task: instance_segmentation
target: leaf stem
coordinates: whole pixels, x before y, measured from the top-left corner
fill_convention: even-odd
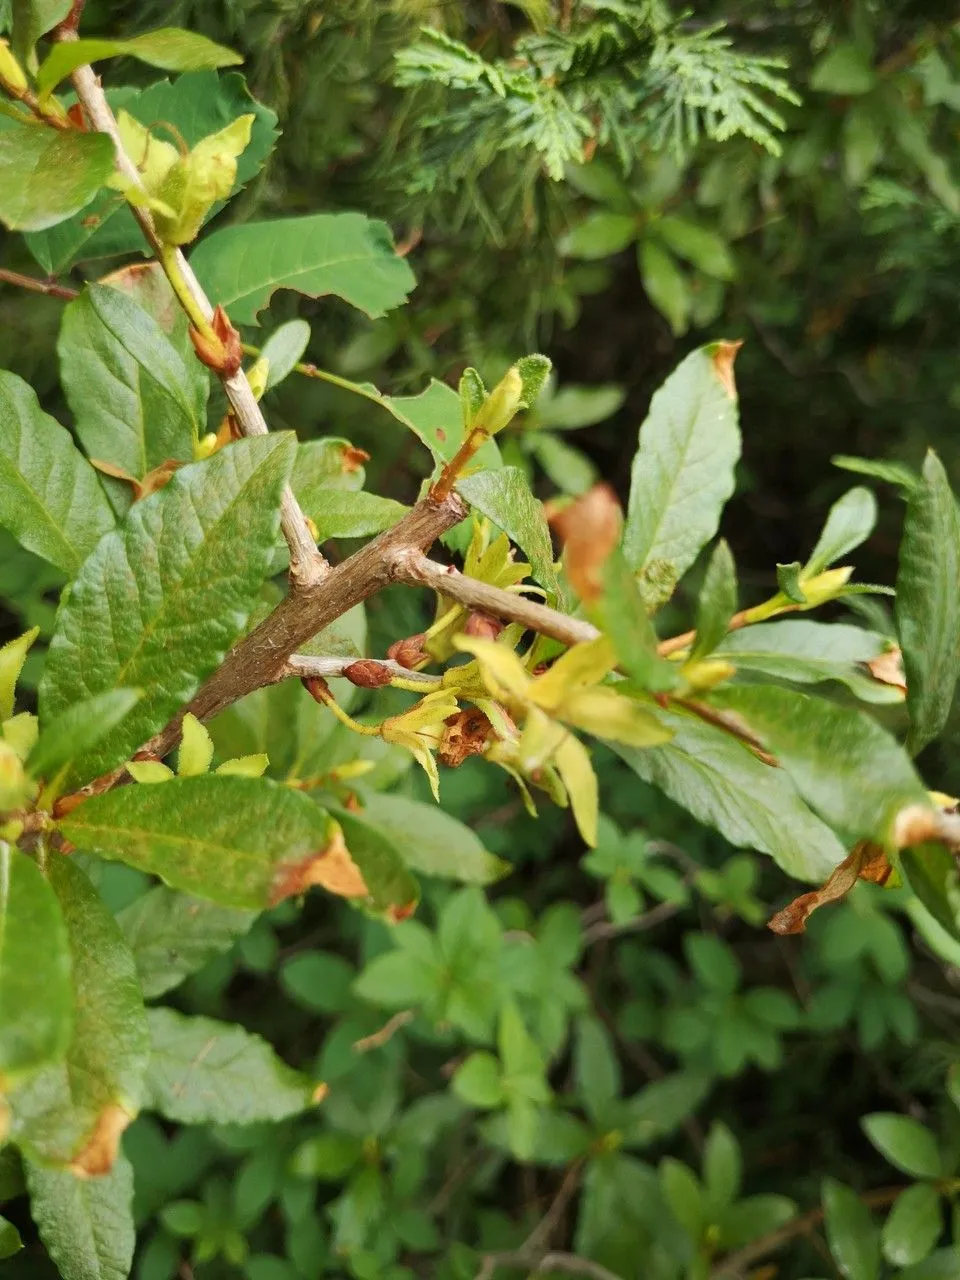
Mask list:
[[[168,278],[176,296],[194,325],[207,337],[212,331],[210,324],[215,311],[179,248],[166,244],[158,234],[149,210],[130,202],[130,208],[154,254]],[[288,485],[281,498],[281,527],[290,551],[290,580],[293,591],[308,589],[323,577],[331,568],[318,550],[303,512]],[[78,98],[93,128],[110,136],[114,143],[118,168],[133,187],[143,188],[141,175],[123,147],[116,121],[99,80],[88,64],[73,71],[72,80]],[[242,369],[229,376],[219,375],[241,434],[248,437],[268,434],[268,428],[261,409]],[[68,28],[57,30],[57,38],[67,41],[77,39],[76,32]]]

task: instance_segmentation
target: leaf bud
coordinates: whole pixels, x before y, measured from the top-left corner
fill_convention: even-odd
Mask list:
[[[356,686],[364,688],[377,688],[389,684],[392,678],[389,669],[379,662],[367,659],[361,659],[344,668],[342,675]]]
[[[409,670],[416,669],[430,660],[430,656],[423,648],[425,633],[418,633],[395,642],[388,648],[387,656]]]
[[[27,91],[29,87],[25,73],[11,50],[6,40],[0,39],[0,82],[14,97]]]
[[[506,427],[523,405],[524,381],[517,366],[512,366],[489,394],[473,420],[473,429],[485,431],[489,435],[494,435]]]
[[[503,623],[498,619],[482,611],[472,611],[468,616],[464,629],[464,635],[493,640],[497,638],[503,629]]]

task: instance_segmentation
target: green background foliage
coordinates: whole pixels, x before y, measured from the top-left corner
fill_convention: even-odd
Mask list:
[[[271,361],[264,406],[276,436],[194,462],[224,413],[221,390],[194,361],[184,324],[99,283],[71,302],[0,288],[0,640],[39,628],[17,689],[45,726],[28,762],[74,786],[119,763],[184,702],[277,593],[262,580],[284,566],[275,505],[285,479],[339,558],[396,519],[460,442],[442,434],[466,365],[493,387],[519,350],[548,350],[556,372],[539,400],[479,456],[488,466],[460,489],[521,548],[542,588],[562,592],[537,497],[573,496],[606,479],[626,507],[625,577],[664,635],[696,627],[692,664],[726,659],[755,680],[716,694],[786,765],[778,772],[680,706],[663,712],[669,743],[596,746],[602,810],[596,847],[586,851],[569,812],[545,802],[534,820],[506,774],[475,758],[442,773],[442,811],[401,747],[352,735],[291,682],[257,692],[217,717],[160,783],[113,791],[64,818],[62,834],[84,850],[46,881],[23,854],[0,842],[1,908],[28,930],[0,932],[0,980],[16,1004],[0,1035],[0,1066],[18,1150],[0,1148],[0,1253],[4,1277],[165,1280],[400,1280],[580,1274],[634,1280],[760,1276],[948,1280],[960,1276],[960,965],[953,861],[925,845],[903,860],[911,888],[865,884],[813,917],[803,938],[775,938],[762,925],[795,891],[782,872],[822,881],[854,838],[886,839],[895,809],[924,795],[910,759],[877,725],[903,736],[930,785],[957,790],[957,609],[956,284],[960,262],[960,38],[950,4],[698,2],[678,35],[660,0],[432,4],[432,0],[233,0],[233,4],[89,2],[82,32],[116,40],[175,23],[243,54],[243,74],[176,60],[167,80],[130,58],[102,66],[113,106],[191,146],[248,110],[255,116],[227,215],[218,199],[193,260],[201,279]],[[139,251],[139,232],[116,193],[64,187],[27,223],[4,182],[3,266],[82,287]],[[783,592],[791,602],[863,541],[859,578],[897,585],[897,600],[851,595],[816,621],[799,616],[724,634],[731,613]],[[361,910],[326,894],[275,901],[277,864],[325,843],[335,823],[376,890]],[[376,655],[431,622],[419,597],[392,587],[337,623],[316,652]],[[63,1170],[106,1105],[137,1111],[111,1173],[81,1182]],[[151,507],[131,509],[132,487],[88,465],[106,457],[140,483],[169,458],[185,464]],[[736,365],[743,439],[702,343],[744,339]],[[893,634],[904,642],[908,707],[865,672]],[[337,686],[338,700],[365,724],[401,711],[405,695]],[[830,464],[835,453],[896,461],[867,491]],[[16,981],[37,929],[36,964],[50,995],[43,1023]],[[629,677],[652,689],[656,660],[629,630]],[[89,137],[77,178],[99,190],[104,160]],[[213,881],[202,840],[239,870]],[[121,608],[127,574],[136,576],[142,612]],[[112,990],[72,1019],[76,990]],[[301,358],[331,373],[325,381],[291,372]],[[701,555],[732,492],[716,552]],[[10,673],[0,650],[0,718]]]

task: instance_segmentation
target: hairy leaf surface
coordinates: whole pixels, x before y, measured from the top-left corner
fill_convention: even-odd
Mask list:
[[[64,1280],[128,1280],[135,1246],[135,1229],[133,1213],[133,1168],[122,1154],[107,1175],[82,1180],[68,1172],[46,1168],[28,1161],[25,1165],[31,1212],[45,1246]]]
[[[151,1054],[145,1082],[145,1108],[156,1111],[168,1119],[186,1123],[244,1124],[280,1120],[301,1112],[313,1103],[317,1084],[282,1062],[268,1043],[238,1026],[203,1017],[188,1017],[170,1009],[158,1008],[147,1011],[151,1038]]]
[[[237,441],[204,462],[180,469],[165,488],[133,506],[123,525],[103,540],[82,570],[60,611],[40,689],[40,724],[44,725],[84,698],[118,687],[140,687],[145,695],[115,729],[86,753],[71,776],[82,781],[122,763],[188,701],[204,678],[219,665],[245,625],[269,568],[279,520],[279,498],[293,461],[293,440],[287,435]]]
[[[0,220],[10,231],[42,231],[70,217],[89,204],[110,176],[114,167],[113,142],[104,134],[57,130],[0,117]]]

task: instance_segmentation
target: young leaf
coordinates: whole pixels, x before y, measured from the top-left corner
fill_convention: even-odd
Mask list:
[[[662,746],[637,751],[617,746],[613,748],[641,778],[657,787],[705,824],[717,828],[734,846],[768,853],[786,873],[800,879],[820,882],[844,859],[846,851],[832,831],[812,813],[802,801],[785,770],[766,766],[748,747],[729,734],[687,713],[661,712],[662,722],[675,733],[672,741]]]
[[[52,723],[45,727],[27,760],[27,770],[36,778],[52,779],[57,772],[95,744],[115,727],[141,698],[140,690],[117,688],[70,706]]]
[[[188,1017],[163,1007],[147,1011],[151,1040],[151,1053],[145,1081],[144,1109],[156,1111],[168,1119],[190,1124],[248,1124],[264,1121],[276,1121],[297,1114],[319,1100],[316,1083],[284,1064],[265,1041],[238,1026],[202,1017]]]
[[[737,581],[735,564],[728,545],[722,538],[715,548],[708,565],[698,601],[696,624],[696,637],[690,655],[691,663],[704,658],[714,651],[726,634],[730,620],[737,608]]]
[[[625,1119],[622,1125],[626,1145],[644,1147],[670,1133],[693,1113],[709,1092],[712,1083],[710,1077],[693,1071],[680,1071],[653,1081],[628,1100],[625,1105]]]
[[[667,319],[675,337],[683,334],[687,330],[693,298],[690,282],[671,253],[648,234],[638,244],[638,266],[644,290],[650,302]]]
[[[23,1242],[15,1226],[0,1214],[0,1261],[11,1257],[23,1247]]]
[[[173,81],[161,80],[144,89],[125,88],[108,90],[108,99],[114,110],[124,109],[147,128],[159,121],[175,128],[189,148],[243,114],[253,113],[256,117],[250,143],[238,160],[235,190],[245,184],[260,170],[276,139],[276,113],[252,98],[241,75],[232,72],[222,76],[211,70],[184,74]],[[104,191],[87,212],[48,230],[27,235],[28,246],[45,272],[59,275],[77,258],[85,259],[142,251],[143,235],[125,202],[112,191]]]
[[[561,591],[554,565],[554,555],[542,505],[534,496],[523,472],[514,467],[503,467],[496,470],[479,471],[462,479],[456,486],[459,493],[474,507],[501,529],[521,548],[529,562],[536,580],[555,596]]]
[[[11,231],[39,231],[53,226],[83,209],[104,185],[114,170],[114,150],[111,138],[98,132],[63,131],[21,122],[2,117],[0,124],[0,221]]]
[[[119,725],[84,755],[70,776],[81,781],[110,769],[125,760],[189,700],[204,677],[217,667],[244,627],[269,568],[279,519],[279,498],[293,461],[293,440],[287,435],[237,441],[208,460],[181,469],[165,488],[134,505],[122,528],[106,537],[85,564],[60,612],[40,688],[40,713],[42,726],[84,698],[122,686],[141,687],[145,695]]]
[[[28,653],[39,634],[39,627],[35,627],[0,646],[0,723],[9,719],[13,715],[15,703],[16,687]]]
[[[214,751],[214,745],[209,733],[201,722],[189,712],[184,715],[181,728],[181,744],[179,748],[177,774],[182,777],[197,776],[207,773],[212,762]]]
[[[266,359],[268,363],[267,390],[277,385],[287,377],[301,360],[309,343],[311,334],[310,326],[307,321],[298,318],[287,322],[279,326],[264,343],[261,352],[261,358]]]
[[[641,429],[639,448],[634,460],[623,548],[629,564],[637,573],[655,560],[671,563],[677,579],[689,568],[705,543],[715,534],[723,506],[734,490],[734,468],[741,452],[732,366],[737,346],[723,341],[699,349],[687,357],[653,397],[647,419]]]
[[[918,1178],[938,1178],[943,1172],[943,1163],[933,1133],[922,1124],[911,1117],[890,1113],[873,1113],[862,1118],[861,1125],[870,1142],[890,1163],[910,1176]]]
[[[104,39],[83,39],[55,44],[39,68],[36,79],[38,95],[42,98],[47,96],[79,66],[114,57],[128,56],[164,70],[185,72],[235,65],[243,61],[241,56],[198,33],[176,28],[162,28],[130,38],[118,40]]]
[[[248,931],[257,915],[254,911],[220,906],[161,886],[156,886],[127,906],[116,917],[132,952],[144,997],[151,1000],[176,986],[188,975],[201,969],[214,956],[227,950]]]
[[[902,1267],[915,1265],[927,1257],[939,1239],[942,1229],[942,1215],[939,1191],[929,1184],[920,1183],[909,1187],[897,1198],[882,1230],[881,1245],[884,1256],[893,1266]]]
[[[0,370],[0,523],[26,548],[73,576],[104,534],[114,526],[114,518],[95,472],[78,450],[66,430],[41,410],[33,388],[12,373]]]
[[[67,933],[56,897],[35,862],[26,855],[0,840],[0,1087],[7,1088],[9,1083],[64,1054],[70,1039],[73,1003]]]
[[[714,1121],[704,1147],[703,1162],[703,1175],[706,1211],[710,1222],[717,1222],[721,1214],[739,1197],[742,1175],[742,1163],[739,1143],[733,1133],[721,1121]]]
[[[304,892],[313,883],[323,884],[336,873],[339,854],[336,823],[306,795],[265,780],[213,774],[172,780],[161,786],[126,786],[89,799],[61,820],[58,827],[69,841],[109,859],[120,860],[162,878],[169,886],[226,906],[259,910],[284,897]]]
[[[850,1280],[878,1280],[880,1263],[879,1248],[879,1233],[867,1208],[850,1188],[828,1177],[821,1185],[827,1238],[831,1252],[842,1274]]]
[[[910,804],[927,804],[926,792],[902,747],[868,714],[788,689],[761,685],[728,687],[714,691],[711,702],[735,713],[774,755],[812,809],[846,837],[849,845],[863,839],[886,846],[891,838],[893,825],[899,811]]]
[[[875,527],[877,516],[877,504],[873,492],[861,486],[850,490],[832,506],[826,522],[816,545],[803,570],[804,577],[815,576],[859,546],[869,537]]]
[[[489,853],[472,830],[437,806],[418,802],[399,795],[363,792],[363,815],[389,833],[406,865],[414,872],[465,883],[490,884],[502,878],[510,869],[509,864]]]
[[[618,1062],[605,1027],[597,1018],[582,1017],[578,1020],[574,1056],[574,1064],[577,1092],[589,1117],[596,1126],[603,1126],[610,1115],[611,1106],[619,1099],[622,1088],[622,1081]]]
[[[132,955],[114,919],[83,872],[67,856],[48,854],[47,877],[59,903],[69,942],[74,1010],[72,1037],[63,1060],[40,1070],[10,1094],[11,1138],[30,1160],[67,1167],[73,1174],[94,1176],[106,1173],[114,1163],[122,1131],[137,1113],[148,1052],[147,1025]],[[46,998],[36,967],[31,968],[37,1005]]]
[[[839,468],[896,485],[905,496],[919,483],[919,478],[913,470],[904,464],[892,461],[860,458],[847,455],[836,455],[831,458],[831,463]]]
[[[355,213],[321,214],[272,222],[238,224],[218,231],[198,245],[190,262],[208,293],[223,305],[235,323],[258,324],[257,316],[278,288],[289,288],[313,297],[335,294],[375,319],[403,303],[416,282],[406,261],[397,256],[386,224]]]
[[[668,214],[657,219],[651,226],[652,234],[662,241],[676,254],[687,261],[698,270],[716,279],[726,281],[732,279],[735,273],[735,266],[728,245],[718,234],[686,218]]]
[[[908,745],[914,755],[938,734],[947,721],[960,666],[960,515],[944,469],[937,455],[929,451],[924,463],[921,481],[909,494],[896,585],[896,614],[907,684],[907,704],[911,722]]]
[[[437,462],[446,462],[453,458],[463,441],[465,435],[460,399],[457,393],[444,383],[433,379],[426,390],[415,396],[399,397],[384,396],[369,384],[363,384],[362,390],[417,436],[431,452]],[[485,469],[502,466],[500,451],[495,441],[490,439],[483,444],[474,457],[477,467]]]
[[[451,1082],[451,1087],[455,1095],[470,1106],[485,1109],[500,1107],[505,1100],[500,1064],[495,1056],[488,1052],[481,1051],[470,1054],[454,1073]]]
[[[133,1194],[133,1169],[122,1154],[108,1174],[92,1178],[78,1178],[71,1173],[46,1168],[28,1161],[26,1171],[32,1214],[42,1241],[64,1280],[128,1280],[135,1246],[135,1230],[132,1206]]]
[[[605,210],[596,210],[569,231],[560,242],[561,252],[570,257],[591,260],[603,259],[621,252],[637,237],[640,223],[636,215],[612,212]]]
[[[197,361],[186,362],[156,321],[131,297],[108,285],[91,285],[64,310],[58,342],[64,389],[76,422],[76,431],[89,457],[112,464],[139,481],[170,458],[185,462],[193,459],[193,445],[205,429],[207,379],[195,376]],[[129,486],[111,485],[110,490],[117,511],[125,512],[132,498]]]

